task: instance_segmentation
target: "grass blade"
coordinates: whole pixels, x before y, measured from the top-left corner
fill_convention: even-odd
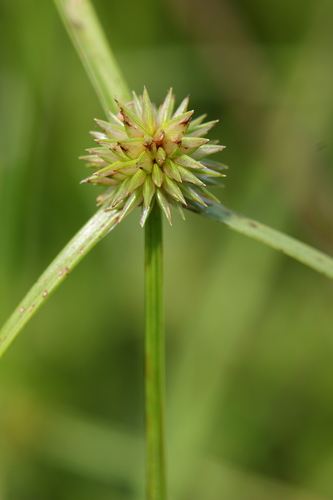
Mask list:
[[[234,230],[246,235],[288,255],[308,266],[331,279],[333,279],[333,258],[287,235],[269,227],[255,220],[249,218],[217,203],[213,204],[200,212],[204,217],[221,223],[229,227]]]
[[[87,253],[91,250],[93,246],[105,236],[117,223],[117,210],[105,212],[104,207],[95,214],[69,242],[44,272],[33,286],[2,328],[0,332],[0,356],[7,350],[10,345],[36,312],[42,306],[52,293]]]
[[[113,54],[93,7],[89,0],[82,0],[78,1],[70,0],[54,0],[63,21],[77,51],[89,76],[104,108],[117,113],[119,112],[114,100],[116,98],[121,102],[127,102],[132,100],[131,94]]]

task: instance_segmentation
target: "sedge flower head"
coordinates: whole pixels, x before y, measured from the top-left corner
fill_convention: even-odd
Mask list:
[[[175,99],[171,89],[158,109],[151,101],[145,87],[142,95],[138,97],[133,91],[133,101],[125,105],[118,103],[119,115],[108,113],[109,121],[96,120],[97,124],[104,132],[91,132],[99,146],[88,150],[90,154],[81,158],[87,161],[89,166],[95,169],[95,173],[81,181],[106,186],[106,191],[97,199],[99,205],[104,205],[107,210],[118,210],[118,223],[137,206],[142,206],[140,224],[144,225],[154,203],[158,203],[171,225],[171,206],[175,207],[184,219],[183,207],[196,212],[202,210],[213,201],[219,201],[206,187],[212,185],[219,185],[224,175],[220,172],[226,167],[206,157],[225,148],[215,142],[211,143],[204,137],[217,121],[203,122],[206,114],[192,121],[193,111],[187,111],[189,97],[185,98],[174,112]]]

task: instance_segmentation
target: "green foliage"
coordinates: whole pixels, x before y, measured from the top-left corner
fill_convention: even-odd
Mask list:
[[[185,223],[176,219],[172,230],[166,229],[167,304],[170,497],[215,498],[318,499],[333,496],[332,471],[332,291],[327,280],[272,250],[192,215]],[[100,0],[96,5],[131,87],[139,91],[146,83],[154,101],[172,84],[178,97],[190,92],[194,109],[221,118],[214,135],[228,145],[223,160],[231,166],[222,199],[225,204],[332,253],[331,105],[332,4],[313,0],[301,5],[301,16],[288,10],[290,2],[275,4],[245,0],[236,5],[214,2],[197,4],[190,17],[186,2],[135,2],[114,4]],[[5,458],[0,467],[1,494],[8,499],[48,498],[53,499],[134,499],[142,489],[143,446],[139,437],[142,433],[142,343],[140,323],[142,316],[142,236],[134,213],[111,236],[100,243],[29,326],[1,363],[1,425]],[[1,303],[0,318],[2,323],[31,284],[96,208],[90,190],[79,186],[83,167],[74,159],[84,150],[92,116],[101,116],[100,106],[49,2],[2,2],[1,31],[2,40],[1,117],[4,123],[1,139]]]

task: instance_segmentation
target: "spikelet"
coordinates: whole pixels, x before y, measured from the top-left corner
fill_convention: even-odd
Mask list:
[[[183,208],[198,211],[202,210],[213,201],[219,200],[206,189],[206,185],[220,185],[220,179],[225,176],[221,172],[225,167],[204,157],[221,150],[225,147],[211,143],[204,136],[218,121],[204,122],[205,114],[192,122],[193,111],[187,111],[189,97],[185,98],[175,112],[173,112],[175,99],[171,89],[158,109],[151,102],[145,87],[142,96],[137,96],[133,91],[133,102],[125,105],[117,102],[120,113],[116,116],[109,112],[109,122],[96,119],[96,123],[104,132],[91,132],[99,147],[87,150],[91,156],[81,156],[95,170],[93,174],[81,182],[106,185],[107,191],[98,197],[98,204],[105,206],[106,210],[117,209],[119,213],[119,222],[136,207],[141,206],[141,214],[140,225],[144,225],[155,201],[160,207],[172,225],[171,206],[175,207],[184,219]]]

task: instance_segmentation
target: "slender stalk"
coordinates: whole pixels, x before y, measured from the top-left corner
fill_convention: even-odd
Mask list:
[[[116,98],[121,102],[126,102],[131,100],[131,94],[126,82],[116,61],[94,9],[89,0],[54,0],[68,32],[90,78],[104,108],[113,111],[119,112],[114,100]]]
[[[156,202],[145,225],[145,315],[146,319],[145,332],[145,401],[147,472],[147,490],[148,500],[165,500],[165,472],[164,417],[164,327],[163,298],[163,259],[162,236],[162,213]]]

